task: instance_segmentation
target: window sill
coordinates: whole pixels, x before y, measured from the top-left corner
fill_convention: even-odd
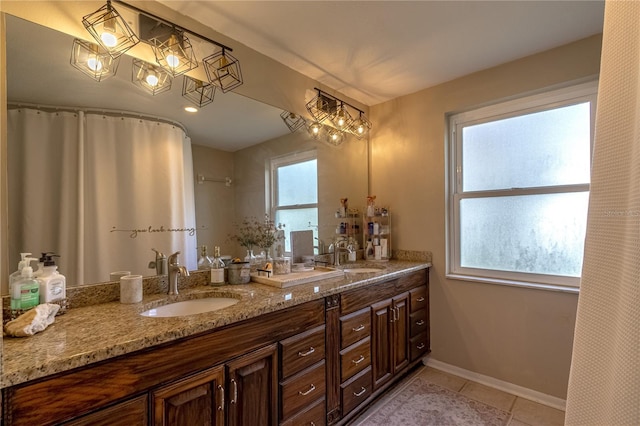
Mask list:
[[[578,287],[528,282],[508,280],[493,278],[488,278],[457,274],[446,274],[446,278],[449,279],[474,282],[515,287],[541,290],[575,294],[579,294],[579,289]]]

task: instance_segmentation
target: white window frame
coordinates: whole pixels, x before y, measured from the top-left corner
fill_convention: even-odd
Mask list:
[[[591,152],[593,145],[597,91],[597,80],[568,87],[557,89],[464,112],[450,115],[448,121],[449,130],[447,170],[448,175],[447,190],[448,199],[446,220],[447,234],[447,274],[447,278],[510,285],[569,291],[574,292],[578,290],[580,278],[552,275],[470,268],[462,267],[460,263],[460,203],[462,199],[471,198],[563,193],[589,191],[589,184],[566,185],[534,188],[515,188],[504,190],[470,191],[462,192],[462,127],[518,116],[576,104],[587,101],[591,103]]]
[[[270,192],[271,217],[275,219],[278,210],[296,210],[300,209],[315,208],[318,212],[318,202],[314,203],[288,205],[278,206],[278,183],[277,170],[281,167],[314,160],[318,161],[317,150],[309,150],[272,158],[270,160]],[[291,231],[285,229],[285,234]],[[311,224],[315,226],[316,224]]]

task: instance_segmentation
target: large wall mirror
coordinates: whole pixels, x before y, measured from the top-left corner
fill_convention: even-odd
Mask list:
[[[185,149],[188,164],[183,164],[172,155],[168,155],[169,160],[149,159],[147,155],[138,155],[128,163],[132,167],[147,167],[155,172],[181,170],[184,175],[183,183],[193,195],[180,200],[180,205],[193,209],[195,222],[171,225],[176,234],[195,230],[184,251],[191,250],[186,258],[196,259],[198,245],[221,245],[225,253],[236,254],[238,249],[227,242],[227,236],[233,232],[234,223],[248,216],[260,217],[268,210],[268,163],[271,158],[300,151],[317,150],[318,166],[319,223],[315,224],[321,237],[330,241],[335,229],[334,213],[340,198],[349,197],[355,207],[367,197],[367,141],[350,141],[336,148],[310,139],[304,132],[290,133],[280,118],[280,109],[231,92],[217,92],[213,103],[192,114],[183,111],[190,102],[182,97],[182,77],[175,78],[171,91],[153,96],[131,83],[131,58],[123,57],[115,77],[99,82],[94,81],[71,66],[69,62],[73,40],[71,36],[12,16],[6,15],[7,71],[7,96],[10,110],[18,108],[40,110],[47,112],[90,111],[112,118],[122,112],[122,119],[149,119],[162,118],[162,124],[182,129],[188,137],[190,149]],[[153,257],[152,247],[168,253],[174,249],[171,237],[162,247],[153,247],[142,239],[163,224],[161,220],[156,222],[104,226],[89,232],[117,234],[123,244],[115,251],[130,251],[134,240],[142,244],[134,249],[145,259],[134,266],[113,263],[114,253],[93,246],[83,251],[83,256],[98,259],[103,266],[102,271],[130,270],[145,275],[153,275],[154,271],[146,266]],[[122,163],[106,164],[108,156],[98,154],[101,167],[94,172],[93,181],[108,181],[118,194],[137,182],[127,174]],[[154,199],[172,189],[155,184],[153,180],[143,188],[144,195],[117,206],[120,212],[144,207],[161,215],[163,209],[154,207]],[[9,268],[15,270],[21,251],[59,251],[61,272],[74,268],[74,254],[61,252],[57,247],[18,247],[9,243]],[[26,224],[21,217],[9,217],[9,228],[47,224],[51,217],[66,214],[58,212],[54,214],[41,206],[34,208]],[[9,207],[23,197],[31,197],[38,191],[9,177]],[[103,272],[98,276],[87,274],[85,279],[67,281],[70,286],[109,280]],[[76,239],[77,233],[72,229],[64,229],[65,235]],[[91,193],[97,197],[110,191],[96,190]],[[140,230],[136,238],[132,238],[133,229]],[[154,161],[151,165],[143,165],[145,161]],[[33,142],[36,151],[39,138]],[[93,170],[84,170],[85,176]],[[196,266],[191,259],[189,267]]]

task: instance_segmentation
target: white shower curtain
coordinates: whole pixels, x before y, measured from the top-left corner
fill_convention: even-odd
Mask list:
[[[147,266],[154,257],[151,247],[168,254],[181,250],[180,262],[192,270],[196,268],[197,260],[191,142],[182,129],[174,125],[136,118],[117,117],[91,113],[49,112],[20,108],[8,112],[8,142],[11,161],[9,165],[10,205],[10,250],[14,263],[20,251],[55,251],[62,255],[58,266],[70,285],[108,281],[110,272],[128,270],[135,274],[151,275],[156,273]],[[24,196],[15,197],[21,189]]]
[[[565,421],[567,425],[640,425],[640,1],[606,1],[605,16],[590,200],[584,262],[578,308]]]

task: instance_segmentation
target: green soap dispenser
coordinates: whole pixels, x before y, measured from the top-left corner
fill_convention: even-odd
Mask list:
[[[14,283],[11,293],[11,310],[28,310],[35,307],[39,304],[39,290],[40,286],[38,281],[33,276],[33,269],[29,266],[22,268],[21,279],[15,282]]]

